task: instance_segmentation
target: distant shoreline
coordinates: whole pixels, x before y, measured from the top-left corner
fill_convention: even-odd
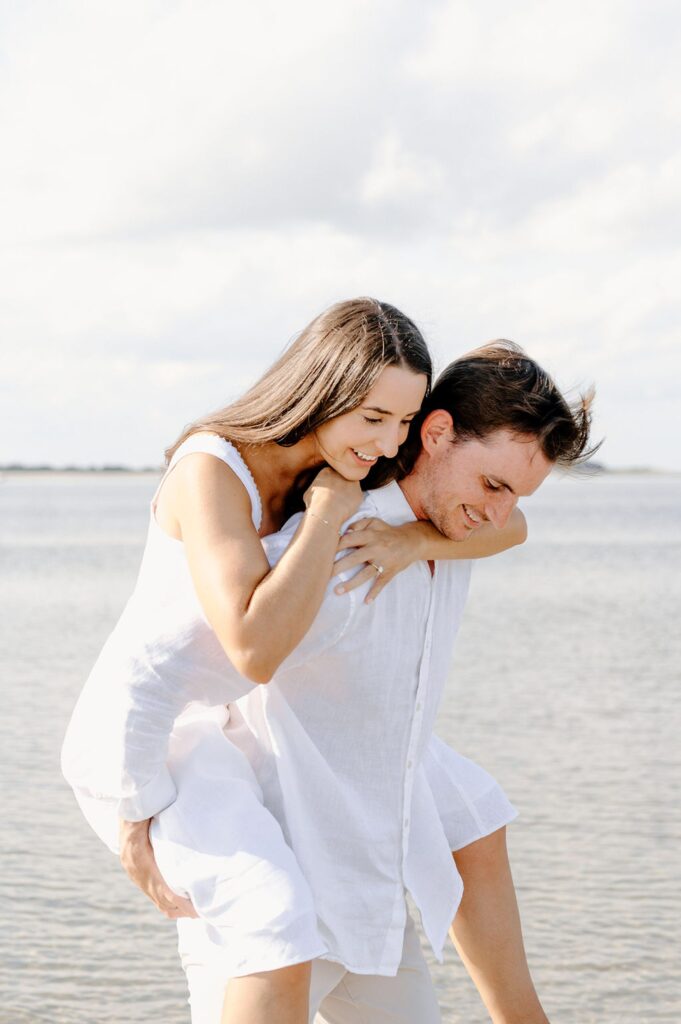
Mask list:
[[[165,470],[164,466],[149,466],[137,468],[118,465],[88,466],[69,466],[57,467],[49,465],[39,465],[35,466],[16,464],[0,465],[0,476],[41,476],[50,475],[73,476],[142,476],[159,475]],[[567,471],[568,475],[601,476],[626,475],[649,476],[680,476],[681,470],[668,470],[652,467],[637,467],[613,468],[597,464],[587,464],[582,467],[576,467]]]
[[[56,467],[52,466],[41,466],[6,465],[0,467],[0,473],[4,475],[22,475],[26,474],[39,475],[53,474],[58,475],[146,475],[153,474],[157,475],[163,472],[165,467],[161,466],[155,467],[145,467],[137,468],[113,465],[83,467],[75,466]]]

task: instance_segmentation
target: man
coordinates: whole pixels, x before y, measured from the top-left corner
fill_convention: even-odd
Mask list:
[[[310,1015],[327,1024],[433,1024],[441,1018],[406,903],[405,891],[411,895],[435,953],[439,954],[461,899],[462,885],[451,851],[458,847],[447,826],[447,782],[451,785],[452,820],[459,812],[456,777],[448,777],[447,763],[423,766],[467,593],[471,562],[414,563],[391,582],[379,601],[366,605],[360,589],[341,601],[330,592],[306,637],[268,683],[240,702],[241,719],[234,711],[230,736],[249,755],[269,809],[277,818],[311,888],[328,957],[313,964]],[[449,539],[462,540],[487,521],[502,528],[520,497],[532,495],[556,464],[566,465],[584,457],[588,436],[588,399],[572,410],[544,371],[515,346],[502,341],[484,347],[447,367],[423,407],[401,480],[367,493],[357,518],[375,517],[391,524],[428,519]],[[483,878],[489,857],[493,878],[488,893],[462,906],[463,920],[454,924],[455,940],[495,1022],[535,1024],[546,1021],[527,971],[504,849],[492,835],[474,855],[473,869]],[[225,978],[211,962],[210,939],[201,933],[201,922],[181,922],[180,945],[188,970],[196,1021],[218,1023]],[[296,530],[296,517],[268,542],[268,558],[275,563]],[[364,553],[351,557],[341,576],[347,577]]]

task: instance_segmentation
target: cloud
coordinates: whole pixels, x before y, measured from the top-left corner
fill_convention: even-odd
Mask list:
[[[21,236],[113,234],[280,225],[300,221],[327,221],[357,203],[362,170],[399,82],[400,51],[408,47],[419,13],[412,5],[392,6],[385,1],[370,6],[355,0],[333,8],[299,0],[287,9],[271,1],[256,5],[134,3],[35,5],[14,20],[5,67],[7,110],[14,124],[12,153],[14,158],[5,169],[13,187],[13,202],[4,212]],[[33,165],[33,181],[25,180],[25,160]]]
[[[566,383],[597,377],[599,428],[609,436],[604,458],[642,463],[653,450],[659,463],[681,468],[672,430],[654,431],[655,410],[670,409],[679,372],[681,181],[681,94],[677,57],[681,19],[675,4],[665,2],[504,4],[463,2],[314,4],[305,0],[244,6],[147,0],[109,5],[72,2],[5,8],[0,78],[2,273],[3,438],[16,437],[3,460],[102,461],[151,461],[184,422],[244,388],[320,308],[350,294],[376,294],[400,305],[424,326],[440,363],[490,336],[519,339]],[[11,434],[31,405],[40,410],[40,423]],[[619,411],[638,402],[648,411],[640,418]]]

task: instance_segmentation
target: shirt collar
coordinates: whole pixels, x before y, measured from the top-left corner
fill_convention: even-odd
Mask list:
[[[398,483],[394,481],[382,487],[368,491],[367,496],[376,508],[378,517],[387,521],[401,523],[416,521],[417,518]]]

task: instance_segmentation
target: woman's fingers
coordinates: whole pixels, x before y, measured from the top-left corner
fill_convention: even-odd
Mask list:
[[[332,568],[331,578],[352,570],[368,562],[371,558],[370,549],[364,548],[351,551],[351,552],[335,562]]]
[[[344,581],[335,588],[336,594],[343,594],[352,591],[377,575],[377,570],[371,565],[367,565],[359,571],[350,579]]]
[[[361,544],[366,544],[368,541],[365,531],[377,527],[378,524],[382,525],[382,521],[371,517],[359,520],[351,524],[339,540],[338,550],[343,550],[356,547]]]
[[[371,562],[359,571],[349,580],[345,581],[334,589],[336,593],[347,593],[370,581],[374,581],[374,585],[372,586],[365,599],[365,603],[371,603],[392,578],[392,574],[388,574],[384,569],[384,573],[379,573],[377,567],[380,563],[375,564]]]
[[[383,539],[380,532],[365,526],[361,532],[349,533],[344,534],[339,540],[338,551],[345,550],[351,552],[334,563],[332,575],[337,575],[342,571],[348,570],[370,560],[379,550],[385,553],[385,547],[382,543]],[[373,521],[366,520],[367,524]]]
[[[374,600],[400,567],[399,561],[395,560],[394,543],[394,528],[375,518],[367,518],[353,523],[339,541],[338,550],[350,550],[349,554],[338,560],[334,565],[333,576],[362,567],[350,579],[338,584],[335,588],[336,594],[344,594],[372,580],[373,584],[365,600],[366,604]]]
[[[389,577],[385,574],[375,574],[375,579],[374,584],[370,589],[365,599],[365,603],[368,604],[375,600],[382,590],[387,584],[392,577]]]
[[[332,570],[332,577],[337,576],[342,572],[350,571],[368,562],[372,556],[371,544],[373,537],[369,528],[364,528],[361,532],[353,534],[346,534],[340,539],[338,550],[346,550],[350,552],[334,563]],[[369,519],[364,522],[371,522]]]

